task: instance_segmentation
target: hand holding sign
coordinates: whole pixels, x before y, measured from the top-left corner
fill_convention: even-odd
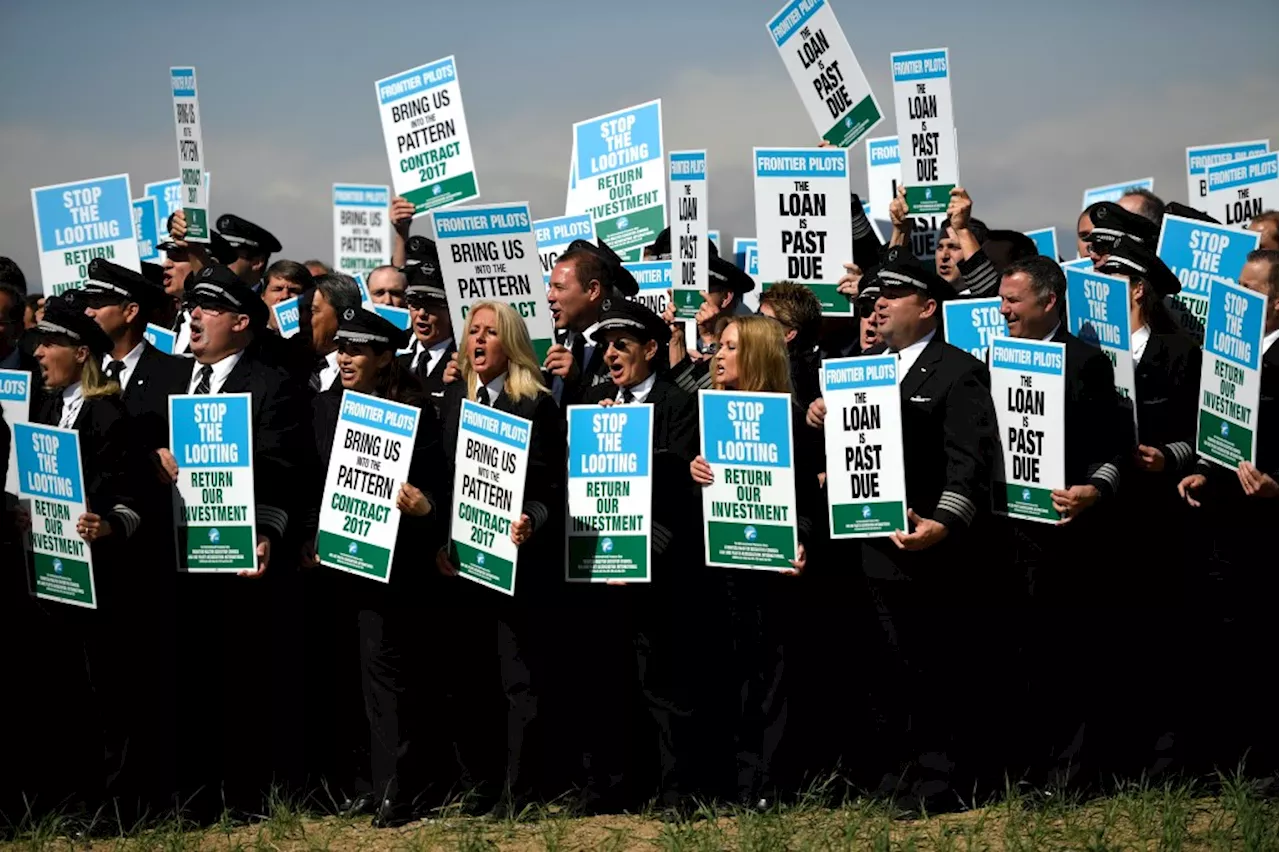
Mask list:
[[[421,517],[430,513],[431,507],[423,492],[408,482],[403,482],[397,497],[396,506],[402,513],[415,517]]]
[[[961,187],[952,188],[946,215],[953,229],[957,231],[967,230],[969,226],[972,207],[972,200],[966,190]]]
[[[806,413],[806,423],[813,428],[821,430],[824,426],[827,409],[824,398],[819,397],[811,403]]]
[[[1251,497],[1267,499],[1275,499],[1278,493],[1276,481],[1268,475],[1260,471],[1252,464],[1248,462],[1241,462],[1237,469],[1237,475],[1245,494]]]
[[[690,464],[690,471],[692,479],[698,484],[705,486],[714,483],[714,475],[710,465],[703,456],[699,455]]]
[[[511,541],[518,546],[523,545],[532,535],[533,529],[531,520],[527,514],[522,514],[517,522],[512,524],[511,533]]]
[[[889,215],[893,230],[890,241],[889,246],[905,245],[913,228],[914,220],[908,217],[908,209],[906,199],[906,191],[904,186],[899,185],[896,196],[889,205]]]
[[[1051,498],[1055,509],[1062,517],[1058,524],[1066,524],[1093,505],[1101,496],[1097,488],[1091,485],[1079,485],[1064,489],[1054,489],[1051,493]]]
[[[413,220],[415,210],[414,203],[401,196],[397,195],[392,200],[389,213],[390,220],[394,228],[403,238],[407,240]]]
[[[797,559],[789,561],[793,568],[789,570],[782,570],[780,573],[787,576],[801,576],[803,573],[807,564],[807,555],[803,543],[797,545]]]
[[[155,451],[155,456],[159,463],[161,468],[159,474],[162,482],[169,484],[176,482],[179,474],[179,468],[175,458],[170,450],[166,448],[160,448]],[[167,476],[167,480],[163,477]]]
[[[1141,470],[1152,472],[1162,472],[1165,467],[1165,456],[1159,449],[1139,444],[1135,452],[1135,462]]]
[[[931,519],[919,517],[912,509],[908,508],[907,517],[909,521],[915,528],[913,532],[894,531],[890,537],[899,549],[913,551],[926,549],[939,543],[947,537],[949,530],[945,525]]]
[[[113,530],[109,522],[95,514],[86,512],[79,517],[76,531],[85,542],[92,543],[98,539],[110,536]]]
[[[552,374],[568,381],[575,380],[580,372],[571,350],[559,344],[554,344],[548,351],[543,367]]]
[[[257,544],[255,552],[256,556],[257,566],[256,570],[241,570],[237,572],[237,576],[246,577],[254,579],[259,578],[265,574],[270,558],[270,551],[271,547],[269,539],[264,534],[257,534]]]

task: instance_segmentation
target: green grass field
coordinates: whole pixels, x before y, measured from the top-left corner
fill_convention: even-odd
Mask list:
[[[1185,784],[1126,784],[1107,797],[1085,800],[1041,793],[1013,793],[984,806],[936,816],[898,813],[884,803],[860,799],[827,806],[819,790],[799,804],[762,813],[704,811],[684,822],[664,823],[653,814],[578,818],[552,807],[524,813],[517,819],[501,821],[447,815],[392,830],[374,830],[366,818],[355,820],[315,816],[280,802],[258,820],[195,830],[171,818],[115,835],[56,818],[8,829],[0,850],[108,849],[123,852],[189,852],[223,850],[262,852],[339,852],[343,850],[427,852],[431,850],[516,850],[520,852],[574,850],[686,852],[833,852],[838,849],[883,852],[975,852],[979,850],[1138,850],[1175,852],[1201,850],[1276,850],[1279,827],[1274,790],[1236,777],[1210,786]]]

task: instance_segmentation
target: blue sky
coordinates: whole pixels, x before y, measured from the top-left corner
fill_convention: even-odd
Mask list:
[[[178,63],[197,66],[213,213],[235,212],[274,231],[292,259],[328,258],[332,250],[330,191],[332,182],[390,182],[372,82],[452,53],[457,59],[484,202],[529,200],[538,218],[562,214],[573,121],[662,97],[667,148],[709,149],[711,223],[728,237],[754,234],[749,165],[753,145],[814,145],[816,135],[764,27],[782,0],[649,0],[637,2],[341,2],[296,0],[186,4],[122,0],[112,3],[0,1],[0,253],[17,259],[34,283],[38,270],[29,188],[127,171],[136,197],[145,182],[174,177],[178,168],[166,69]],[[1184,147],[1265,137],[1278,144],[1277,11],[1275,0],[1238,0],[1215,7],[1199,2],[924,2],[906,4],[829,0],[889,118],[872,135],[893,134],[889,61],[891,50],[950,47],[962,182],[975,198],[975,214],[994,227],[1027,229],[1056,223],[1065,244],[1085,187],[1154,175],[1157,194],[1185,202]],[[863,146],[853,149],[853,188],[865,188]]]

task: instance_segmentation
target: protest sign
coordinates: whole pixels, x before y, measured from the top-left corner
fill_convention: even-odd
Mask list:
[[[1169,308],[1183,329],[1193,336],[1203,345],[1204,330],[1208,312],[1208,291],[1212,282],[1235,282],[1246,262],[1247,255],[1259,245],[1260,233],[1166,214],[1163,219],[1156,253],[1179,280],[1182,288],[1178,294],[1168,297]]]
[[[144,332],[144,338],[153,346],[161,352],[168,355],[173,355],[176,347],[177,333],[154,324],[148,323]]]
[[[1267,210],[1276,210],[1280,205],[1280,153],[1271,153],[1242,159],[1206,168],[1207,192],[1204,211],[1224,225],[1247,228],[1252,218]]]
[[[709,229],[707,233],[708,240],[714,245],[718,254],[722,251],[721,246],[721,231],[714,229]]]
[[[137,272],[141,271],[138,245],[135,235],[128,175],[117,175],[31,189],[31,194],[40,261],[42,287],[45,297],[84,287],[88,280],[88,265],[92,259],[100,257]]]
[[[321,506],[315,552],[322,564],[349,573],[389,583],[401,513],[396,504],[401,487],[409,475],[421,408],[344,389],[327,471]]]
[[[819,135],[832,146],[846,148],[853,146],[883,120],[883,114],[851,47],[826,0],[791,0],[767,23],[767,28]]]
[[[776,149],[754,148],[755,180],[756,237],[759,250],[759,276],[766,283],[788,280],[803,283],[815,292],[825,315],[847,316],[853,311],[850,302],[835,289],[844,272],[843,263],[853,257],[849,212],[848,150],[843,149]]]
[[[943,213],[947,209],[950,191],[958,185],[958,154],[955,134],[947,48],[891,54],[891,60],[897,118],[897,136],[900,141],[901,180],[906,189],[908,212],[913,215]]]
[[[1200,402],[1197,435],[1197,452],[1202,458],[1233,470],[1243,461],[1257,462],[1257,413],[1261,389],[1261,368],[1267,297],[1228,282],[1215,280],[1209,285],[1209,304],[1200,381]]]
[[[182,202],[183,194],[181,177],[168,180],[144,184],[144,196],[153,197],[157,200],[160,227],[162,237],[167,235],[167,221],[172,214],[182,209]],[[207,202],[210,185],[210,172],[204,171],[204,183]]]
[[[1025,235],[1032,239],[1035,244],[1039,254],[1058,262],[1059,258],[1056,231],[1056,227],[1050,227],[1025,232]]]
[[[1086,189],[1083,194],[1082,205],[1082,211],[1095,203],[1106,201],[1111,202],[1117,202],[1127,192],[1134,189],[1145,189],[1153,192],[1154,178],[1147,178]]]
[[[981,299],[963,299],[949,300],[943,303],[945,341],[967,352],[977,359],[986,363],[989,346],[994,337],[1008,337],[1008,325],[1000,310],[1002,300],[998,297]]]
[[[532,425],[528,420],[464,399],[459,417],[459,437],[455,449],[455,477],[451,537],[461,576],[513,596],[515,589],[518,548],[511,539],[511,527],[521,519]]]
[[[181,191],[180,201],[186,220],[186,241],[205,243],[210,242],[209,209],[206,184],[203,179],[205,154],[202,141],[201,121],[197,95],[196,72],[193,67],[170,67],[170,80],[175,112],[175,123]]]
[[[32,375],[24,370],[0,370],[0,414],[11,430],[19,423],[29,422],[32,388]],[[7,493],[16,495],[18,491],[17,442],[11,439],[9,448],[7,474],[3,490]]]
[[[1125,278],[1098,273],[1088,269],[1065,269],[1067,284],[1067,309],[1068,331],[1084,341],[1100,348],[1112,362],[1116,392],[1130,409],[1136,421],[1134,365],[1130,340],[1129,281]]]
[[[798,551],[795,480],[792,456],[791,396],[787,394],[702,390],[698,391],[701,453],[712,469],[714,482],[702,489],[704,520],[705,564],[711,566],[774,570],[788,570]]]
[[[87,510],[81,453],[78,432],[23,422],[13,425],[13,440],[17,448],[18,496],[30,503],[30,533],[34,566],[35,594],[37,598],[93,609],[98,608],[91,548],[76,532],[77,522]],[[95,511],[105,513],[111,507],[94,507]]]
[[[409,309],[386,305],[377,304],[373,306],[374,312],[390,322],[401,330],[408,330],[411,323],[411,313]]]
[[[672,289],[672,265],[667,261],[624,262],[623,266],[633,275],[638,285],[638,293],[632,300],[643,304],[660,316],[667,306],[668,300],[668,291]]]
[[[605,582],[609,580],[649,582],[652,497],[651,459],[652,453],[653,406],[644,404],[606,406],[578,405],[568,407],[568,519],[566,555],[566,580],[570,582]]]
[[[692,319],[702,303],[701,293],[707,290],[710,256],[706,241],[708,237],[708,200],[706,151],[673,151],[670,156],[670,195],[674,217],[671,229],[671,276],[677,318]]]
[[[993,490],[993,511],[1015,518],[1045,523],[1056,523],[1061,519],[1052,504],[1051,491],[1066,488],[1065,460],[1065,344],[996,337],[990,344],[991,390],[1002,448],[1003,471],[997,472]]]
[[[300,308],[299,297],[295,296],[288,299],[278,302],[271,306],[271,310],[274,316],[277,328],[282,338],[289,338],[300,332]]]
[[[662,133],[661,100],[654,101],[573,124],[575,182],[567,214],[588,213],[593,219],[597,238],[616,252],[625,261],[641,260],[644,246],[651,244],[667,223],[665,198],[667,185]]]
[[[898,140],[896,136],[866,139],[867,183],[867,216],[883,236],[893,231],[888,208],[897,193],[897,188],[902,176]]]
[[[480,196],[457,71],[453,55],[375,82],[384,137],[395,193],[413,203],[416,216],[428,211],[448,207]]]
[[[206,395],[173,395],[169,396],[170,446],[180,471],[177,477],[179,550],[184,570],[191,572],[233,572],[257,569],[257,540],[251,432],[251,393]]]
[[[1092,270],[1094,266],[1092,258],[1087,256],[1063,262],[1060,265],[1064,272],[1074,269],[1087,270]]]
[[[159,262],[162,258],[157,247],[160,241],[158,203],[154,197],[146,196],[131,201],[135,235],[140,261]]]
[[[759,307],[759,299],[763,284],[759,274],[759,258],[758,241],[754,238],[735,238],[733,262],[751,277],[755,284],[755,288],[742,296],[742,302],[755,313]]]
[[[350,275],[368,274],[378,267],[391,264],[392,239],[389,212],[391,195],[387,186],[333,184],[334,223],[334,270]]]
[[[1269,139],[1252,141],[1188,147],[1186,151],[1188,191],[1188,205],[1195,209],[1204,210],[1208,191],[1205,173],[1208,167],[1268,153],[1269,149]]]
[[[509,304],[519,313],[527,325],[538,362],[542,362],[554,340],[554,328],[544,286],[535,286],[544,282],[528,203],[513,202],[504,204],[470,207],[446,211],[437,211],[432,214],[441,266],[453,327],[457,333],[463,333],[466,315],[474,302],[487,300]]]
[[[822,390],[827,409],[824,431],[827,463],[827,485],[831,539],[889,536],[894,530],[907,531],[905,477],[901,415],[902,400],[897,381],[898,355],[885,355],[823,360],[821,370]]]
[[[533,225],[544,282],[549,282],[551,273],[558,259],[573,241],[581,239],[591,243],[595,243],[595,231],[590,217],[587,213],[533,221]]]

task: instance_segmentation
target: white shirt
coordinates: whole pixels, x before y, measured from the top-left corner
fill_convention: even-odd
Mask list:
[[[320,385],[320,390],[325,391],[331,388],[334,382],[338,378],[339,370],[337,359],[338,354],[336,349],[324,356],[326,366],[319,371]]]
[[[1053,328],[1049,334],[1042,339],[1043,341],[1052,342],[1054,338],[1058,332],[1060,328],[1060,322],[1053,327]]]
[[[506,375],[504,372],[483,386],[486,390],[488,399],[487,404],[491,407],[495,404],[498,397],[502,392],[505,386],[505,379]]]
[[[61,417],[58,426],[65,429],[72,429],[82,407],[84,400],[81,383],[77,381],[63,390],[62,395],[63,404]]]
[[[634,396],[633,403],[641,403],[645,402],[656,381],[656,374],[652,374],[629,389]],[[615,398],[615,402],[624,403],[624,389],[618,388]]]
[[[936,334],[936,327],[922,338],[897,352],[899,357],[898,372],[898,385],[902,382],[924,349]]]
[[[243,355],[243,349],[225,357],[212,365],[213,371],[210,380],[210,393],[215,394],[219,393],[228,376]],[[188,393],[193,394],[200,380],[201,371],[204,365],[196,361],[194,365],[188,388]]]
[[[1150,338],[1150,327],[1144,324],[1141,328],[1131,333],[1131,352],[1135,363],[1140,363]]]
[[[1280,339],[1280,328],[1266,335],[1263,342],[1263,354],[1269,351],[1272,345],[1276,343],[1277,339]]]
[[[585,371],[592,358],[596,346],[592,336],[598,328],[599,322],[593,324],[579,334],[583,337],[583,353],[582,362],[578,365],[581,371]]]
[[[452,343],[454,338],[450,337],[431,345],[428,349],[424,349],[418,343],[411,365],[411,370],[416,371],[421,358],[425,355],[428,360],[426,372],[430,373],[434,371]]]
[[[181,356],[192,357],[188,350],[190,345],[191,327],[191,314],[185,310],[180,313],[183,318],[183,322],[177,333],[174,346],[174,353]]]
[[[145,341],[138,344],[122,359],[124,366],[118,378],[119,383],[122,390],[128,387],[130,376],[137,365],[145,348]],[[102,366],[105,374],[106,368],[114,359],[111,353],[107,353],[103,358]]]

